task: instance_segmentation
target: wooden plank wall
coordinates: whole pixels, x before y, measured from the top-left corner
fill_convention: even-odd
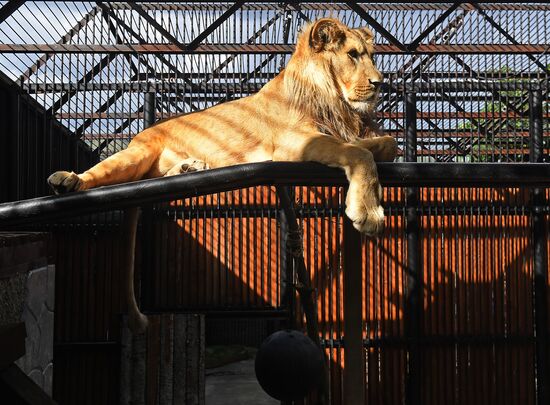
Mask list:
[[[204,383],[205,373],[205,328],[203,315],[189,314],[163,314],[149,317],[149,328],[145,334],[133,335],[127,327],[127,320],[125,316],[122,326],[122,336],[120,405],[176,405],[180,404],[197,405],[204,405],[205,397],[205,387]]]

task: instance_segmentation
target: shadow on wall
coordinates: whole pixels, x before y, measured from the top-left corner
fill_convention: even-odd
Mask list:
[[[423,310],[420,341],[422,394],[424,404],[438,404],[446,400],[452,403],[517,403],[522,398],[533,404],[535,387],[532,300],[532,285],[529,217],[522,215],[453,215],[425,218],[423,225]],[[168,238],[163,242],[156,238],[160,255],[157,288],[180,286],[164,298],[173,297],[179,305],[231,304],[260,308],[275,307],[278,288],[270,271],[278,271],[277,252],[265,239],[278,240],[275,219],[218,219],[202,217],[198,219],[158,223],[156,232]],[[377,242],[367,242],[363,253],[365,297],[366,365],[368,373],[367,396],[372,403],[399,404],[403,401],[407,352],[404,317],[406,274],[403,216],[395,215],[388,218],[389,227]],[[343,274],[340,266],[341,216],[335,213],[332,217],[303,220],[306,264],[312,275],[312,283],[317,290],[318,316],[323,338],[342,339],[344,317],[342,312]],[[340,397],[343,360],[343,350],[327,349],[331,366],[331,387],[334,398]],[[339,203],[340,197],[314,190],[312,195],[297,193],[297,199],[308,204],[317,199],[328,206]],[[262,267],[260,257],[270,257],[272,262]],[[181,292],[189,291],[188,298]]]
[[[532,251],[528,216],[505,216],[429,218],[425,219],[421,241],[423,282],[422,295],[423,310],[420,323],[420,359],[419,371],[423,404],[457,403],[480,404],[494,403],[509,404],[535,404],[535,386]],[[368,348],[366,361],[368,376],[368,403],[402,404],[405,389],[407,346],[405,331],[406,297],[404,293],[407,273],[403,258],[404,252],[394,248],[390,233],[376,245],[372,243],[366,245],[365,256],[373,258],[365,271],[365,313]]]

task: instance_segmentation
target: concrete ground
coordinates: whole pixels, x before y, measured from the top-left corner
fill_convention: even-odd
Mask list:
[[[254,358],[231,363],[220,367],[207,369],[205,381],[206,389],[206,405],[279,405],[280,402],[272,398],[263,391],[256,379],[254,369]]]

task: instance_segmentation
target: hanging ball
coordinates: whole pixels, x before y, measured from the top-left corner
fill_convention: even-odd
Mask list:
[[[321,351],[310,338],[298,331],[292,330],[282,330],[274,333],[265,339],[257,353],[255,361],[255,371],[258,382],[268,395],[278,400],[285,401],[298,400],[303,398],[321,383],[323,372],[323,356]]]

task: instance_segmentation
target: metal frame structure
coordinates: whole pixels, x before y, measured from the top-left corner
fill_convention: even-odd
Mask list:
[[[344,186],[347,180],[340,171],[312,163],[259,163],[212,170],[181,176],[128,183],[59,197],[46,197],[0,205],[0,229],[10,229],[18,226],[137,205],[203,195],[258,185],[274,184],[279,187],[291,185]],[[528,186],[550,187],[550,165],[537,163],[508,165],[480,164],[395,163],[379,165],[381,180],[384,185],[408,186],[406,203],[408,264],[406,323],[407,350],[409,354],[407,380],[407,404],[421,404],[419,373],[421,369],[418,344],[421,340],[421,289],[419,235],[418,189],[410,186],[426,186],[430,185],[463,187]],[[345,342],[323,341],[323,346],[344,347],[346,351],[344,401],[353,404],[364,403],[364,382],[363,355],[364,347],[369,347],[369,342],[363,340],[361,307],[362,303],[361,260],[356,251],[361,250],[361,242],[350,223],[346,221],[344,258],[345,280],[344,314],[346,319]],[[545,217],[550,211],[540,188],[535,188],[533,194],[532,226],[535,254],[534,258],[536,327],[535,334],[538,404],[546,401],[548,385],[548,259]],[[320,345],[314,308],[310,287],[306,284],[300,287],[308,316],[308,331]],[[540,151],[540,118],[533,115],[532,146],[536,156]],[[292,224],[297,220],[286,192],[281,191],[280,196],[287,220]],[[415,114],[408,114],[413,117],[407,131],[409,143],[414,144]],[[300,280],[309,280],[303,257],[299,254]],[[539,95],[535,92],[531,99],[533,104]],[[408,160],[414,160],[414,155],[408,152]],[[295,226],[289,231],[296,233],[300,230]]]
[[[395,337],[371,332],[363,323],[363,278],[365,245],[347,222],[342,224],[344,276],[344,328],[319,339],[328,351],[346,348],[342,403],[362,403],[369,394],[365,388],[365,356],[378,352],[381,371],[382,347],[397,348],[396,363],[404,366],[403,400],[408,404],[422,404],[426,345],[490,342],[528,342],[534,346],[533,367],[536,404],[548,403],[548,213],[548,157],[550,149],[550,35],[548,25],[550,6],[544,3],[409,3],[319,2],[210,1],[178,3],[158,1],[144,2],[33,2],[13,1],[0,2],[0,67],[53,118],[64,124],[79,142],[71,148],[89,147],[90,155],[101,159],[123,148],[136,133],[159,118],[189,112],[256,92],[285,65],[300,26],[317,17],[334,14],[351,26],[370,25],[377,36],[377,62],[386,77],[379,109],[379,120],[386,132],[395,135],[400,145],[400,163],[379,165],[380,178],[389,187],[404,187],[402,195],[389,191],[387,213],[398,232],[403,232],[404,290],[403,307],[404,327]],[[504,335],[425,336],[426,276],[426,249],[424,245],[432,216],[489,216],[489,210],[529,218],[529,264],[533,277],[532,335],[511,334],[506,325]],[[154,203],[264,184],[346,186],[342,173],[312,164],[285,164],[265,163],[111,187],[68,196],[16,202],[0,206],[0,227],[64,217],[70,212],[81,214],[145,203],[143,244],[153,246],[155,221],[168,217],[184,222],[209,211],[211,218],[239,210],[241,218],[273,214],[280,221],[281,206],[255,202],[233,207],[196,206],[166,207]],[[513,207],[486,201],[483,209],[484,187],[499,188],[508,186],[533,187],[528,199]],[[334,210],[302,201],[296,213],[299,221],[329,217],[336,225],[337,234],[343,209],[341,202]],[[456,198],[453,205],[440,204],[436,191],[427,187],[469,188],[463,199]],[[155,311],[153,292],[144,290],[141,298],[147,309]],[[30,15],[42,20],[42,31],[24,19]],[[152,253],[144,251],[144,267],[154,267]],[[147,284],[156,282],[146,270],[142,276]],[[12,176],[33,175],[16,169]],[[443,231],[436,239],[449,238]],[[208,233],[197,225],[194,231]],[[435,393],[429,403],[438,403]],[[29,196],[15,193],[15,199]],[[301,267],[299,258],[293,266]]]
[[[339,3],[308,2],[268,3],[256,1],[167,3],[163,2],[133,3],[97,3],[69,9],[77,23],[64,34],[52,25],[62,36],[55,44],[42,32],[42,43],[29,43],[15,33],[17,12],[26,7],[26,13],[54,13],[56,2],[42,4],[9,1],[2,7],[0,28],[6,39],[0,46],[0,55],[29,64],[18,76],[20,86],[49,106],[49,111],[104,156],[120,148],[139,130],[144,91],[156,91],[158,99],[158,115],[162,117],[208,106],[221,101],[253,93],[278,72],[291,52],[294,32],[301,23],[332,11],[352,25],[371,24],[377,35],[379,65],[386,69],[387,93],[380,106],[380,119],[388,132],[403,132],[405,99],[400,85],[426,85],[426,91],[419,95],[422,137],[418,145],[423,159],[442,161],[478,160],[501,161],[528,161],[528,143],[519,141],[526,132],[522,124],[527,118],[527,91],[533,86],[541,86],[544,99],[548,93],[548,43],[544,41],[547,5],[539,3],[516,4],[500,3],[473,4],[465,3],[439,4],[413,2],[405,4],[363,4],[351,1]],[[132,73],[118,82],[100,77],[122,69]],[[534,30],[517,31],[516,18],[529,18]],[[67,80],[57,74],[65,69],[78,70],[77,79]],[[236,26],[240,20],[250,22],[246,32],[238,32]],[[188,70],[188,63],[196,63],[202,72]],[[505,91],[498,86],[515,86],[517,91]],[[115,125],[102,135],[98,128]],[[72,55],[85,61],[83,69]],[[14,71],[5,58],[0,63]],[[501,67],[484,69],[487,64],[495,64]],[[32,62],[32,54],[44,54]],[[408,31],[398,24],[410,24]],[[549,114],[545,103],[545,117]]]

